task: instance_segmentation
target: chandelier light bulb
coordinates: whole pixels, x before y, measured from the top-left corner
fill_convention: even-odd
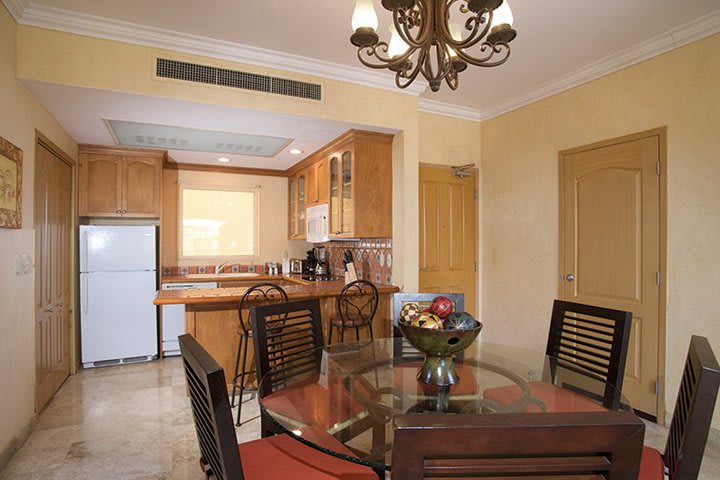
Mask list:
[[[492,28],[496,27],[496,26],[505,24],[511,26],[513,25],[514,18],[508,2],[509,1],[505,0],[493,13]]]
[[[453,23],[449,25],[449,31],[451,36],[453,40],[458,41],[462,41],[462,34],[461,27],[458,23]],[[453,47],[447,46],[451,60],[457,58],[457,53]]]
[[[369,28],[376,31],[378,24],[378,19],[371,0],[357,0],[351,22],[353,30],[356,31],[361,28]]]
[[[406,42],[402,38],[393,25],[389,27],[390,36],[390,40],[388,48],[388,57],[393,58],[399,56],[405,53],[409,48]]]

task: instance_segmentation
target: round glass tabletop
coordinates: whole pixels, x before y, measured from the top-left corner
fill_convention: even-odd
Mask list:
[[[489,343],[477,342],[466,351],[464,357],[454,360],[460,381],[453,386],[441,387],[422,384],[416,377],[424,358],[400,337],[353,343],[336,344],[312,351],[296,364],[285,364],[280,368],[273,368],[260,382],[260,403],[263,414],[278,429],[321,451],[381,470],[390,468],[394,415],[411,413],[426,414],[459,413],[482,414],[507,414],[606,410],[603,404],[613,409],[628,409],[629,405],[612,386],[541,352]]]

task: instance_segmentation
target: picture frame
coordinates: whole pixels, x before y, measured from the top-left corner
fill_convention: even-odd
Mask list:
[[[5,139],[0,136],[0,228],[20,229],[22,226],[22,168],[23,154],[22,150]]]

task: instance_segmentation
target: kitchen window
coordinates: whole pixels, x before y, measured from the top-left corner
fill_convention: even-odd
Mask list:
[[[244,259],[256,258],[258,254],[258,211],[259,187],[226,187],[198,185],[180,185],[179,194],[179,259]]]

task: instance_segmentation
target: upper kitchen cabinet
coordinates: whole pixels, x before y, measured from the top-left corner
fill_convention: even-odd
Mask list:
[[[97,147],[81,147],[80,155],[78,212],[80,216],[95,217],[151,218],[160,217],[161,205],[161,181],[162,163],[165,156],[164,152],[137,150],[126,150]]]
[[[288,206],[289,214],[289,230],[288,239],[302,240],[306,238],[306,228],[305,224],[306,220],[307,194],[307,171],[303,171],[289,178],[289,201]]]
[[[307,208],[320,204],[328,203],[329,195],[328,161],[325,159],[321,159],[306,170],[308,181],[308,199]]]

